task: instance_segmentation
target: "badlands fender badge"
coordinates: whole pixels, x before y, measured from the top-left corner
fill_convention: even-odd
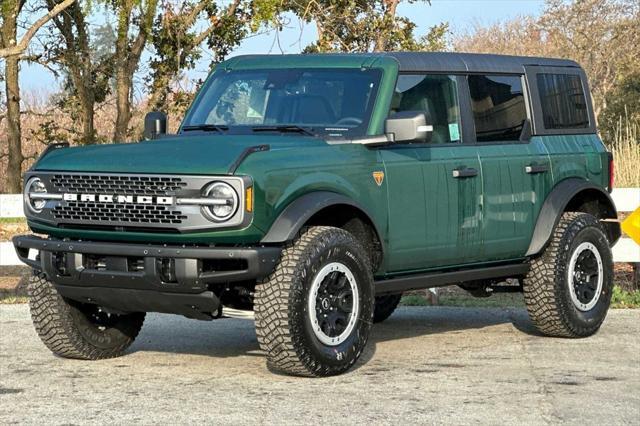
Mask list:
[[[382,171],[374,171],[372,174],[374,180],[377,185],[377,186],[381,186],[383,182],[384,178],[384,172]]]

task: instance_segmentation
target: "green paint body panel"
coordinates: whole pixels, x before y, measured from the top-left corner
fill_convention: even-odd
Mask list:
[[[241,163],[235,174],[253,178],[255,209],[252,222],[244,228],[178,234],[69,229],[60,229],[30,221],[33,231],[54,236],[94,240],[160,243],[258,244],[283,210],[302,195],[316,191],[329,191],[351,198],[372,218],[379,231],[385,255],[377,275],[391,275],[465,265],[475,265],[522,259],[527,250],[542,204],[555,185],[567,178],[584,178],[603,187],[607,185],[607,152],[597,135],[535,136],[526,143],[491,143],[455,145],[395,144],[373,147],[352,143],[330,143],[320,139],[296,135],[224,135],[212,133],[167,138],[150,142],[95,146],[55,150],[37,163],[34,170],[48,171],[218,175],[226,175],[230,167],[246,148],[267,143],[271,150],[253,153]],[[382,135],[398,73],[398,64],[393,58],[362,55],[330,55],[324,56],[244,57],[234,58],[219,65],[209,78],[230,69],[341,67],[382,69],[383,75],[368,130],[369,135]],[[459,179],[453,178],[453,170],[465,168],[477,169],[477,177]],[[526,174],[527,165],[547,165],[550,172],[539,174]],[[384,171],[386,177],[380,186],[372,178],[373,171]]]

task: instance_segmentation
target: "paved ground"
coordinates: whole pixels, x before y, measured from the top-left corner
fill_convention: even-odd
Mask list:
[[[246,320],[222,320],[208,323],[161,315],[150,315],[139,338],[126,357],[93,363],[56,358],[43,347],[32,329],[26,305],[0,305],[0,423],[104,424],[252,423],[370,423],[540,424],[564,422],[579,424],[638,424],[640,417],[640,311],[622,310],[612,311],[599,334],[588,339],[568,340],[536,337],[523,309],[401,308],[388,321],[374,328],[372,343],[356,369],[343,376],[324,379],[303,379],[274,375],[267,371],[254,334],[253,323]]]

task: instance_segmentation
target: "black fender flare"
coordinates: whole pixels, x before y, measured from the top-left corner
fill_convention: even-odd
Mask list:
[[[545,200],[538,216],[532,237],[526,256],[532,256],[541,252],[547,245],[551,237],[553,231],[570,202],[576,195],[585,190],[594,191],[598,193],[599,197],[607,206],[609,213],[604,217],[611,218],[616,218],[617,216],[615,205],[609,193],[604,190],[603,188],[583,179],[575,178],[569,178],[558,183],[552,190]],[[613,230],[611,245],[620,237],[619,225],[617,233]]]
[[[321,210],[328,207],[336,205],[347,205],[355,208],[361,212],[372,224],[379,240],[381,236],[376,224],[368,213],[356,202],[352,199],[341,194],[328,191],[314,191],[301,196],[289,204],[280,214],[272,224],[266,235],[262,238],[261,243],[265,244],[282,243],[293,240],[303,226],[310,218]]]

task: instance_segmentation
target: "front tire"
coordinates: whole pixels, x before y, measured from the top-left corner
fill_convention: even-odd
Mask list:
[[[269,278],[256,286],[255,301],[255,313],[256,333],[261,349],[266,352],[268,367],[273,370],[299,376],[327,376],[340,374],[348,370],[360,356],[368,338],[372,322],[374,297],[372,273],[368,257],[359,242],[349,233],[338,228],[317,226],[309,228],[283,250],[281,260]]]
[[[545,335],[557,337],[586,337],[595,333],[600,327],[606,316],[612,296],[613,280],[613,262],[609,242],[597,218],[586,213],[568,212],[563,214],[555,229],[550,242],[543,254],[532,261],[530,270],[523,282],[524,297],[529,315],[536,328]]]
[[[144,322],[145,313],[111,314],[102,311],[97,305],[85,304],[66,299],[59,295],[53,283],[42,274],[32,276],[28,286],[29,302],[32,320],[36,330],[41,340],[53,353],[62,357],[87,360],[96,360],[120,356],[131,345],[138,334]]]

